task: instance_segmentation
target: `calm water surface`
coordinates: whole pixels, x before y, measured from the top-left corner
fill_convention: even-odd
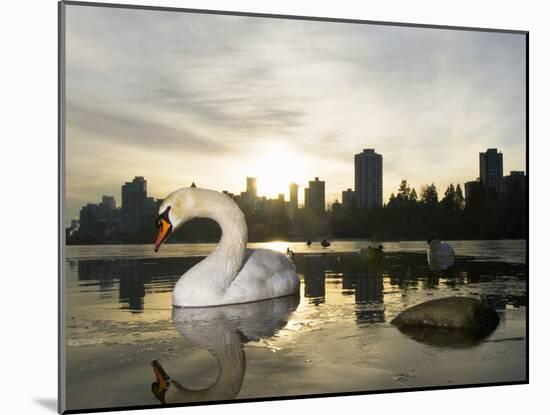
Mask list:
[[[426,263],[425,242],[382,242],[387,253],[382,261],[370,261],[357,253],[368,245],[368,241],[335,241],[329,249],[293,242],[279,242],[249,245],[285,251],[288,246],[297,254],[294,258],[301,281],[301,297],[290,297],[242,305],[197,309],[171,309],[171,291],[179,276],[211,251],[215,244],[168,244],[156,255],[150,245],[67,246],[67,362],[68,408],[73,409],[219,400],[433,386],[525,380],[526,335],[525,310],[527,301],[526,290],[525,241],[452,241],[458,256],[455,265],[447,271],[431,272]],[[402,333],[388,322],[405,308],[426,300],[456,295],[475,297],[491,303],[499,313],[502,322],[493,333],[481,340],[442,333]],[[157,360],[172,380],[163,396],[154,395],[151,385],[156,379],[150,362]]]

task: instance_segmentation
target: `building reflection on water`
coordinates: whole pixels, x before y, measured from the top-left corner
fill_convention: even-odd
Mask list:
[[[148,291],[163,292],[172,291],[174,285],[181,274],[198,262],[202,258],[191,258],[173,259],[169,258],[156,261],[129,259],[104,261],[100,260],[84,260],[78,261],[77,278],[81,286],[91,284],[97,285],[100,298],[109,299],[118,294],[118,301],[122,309],[126,309],[133,313],[138,313],[144,311],[144,301]]]
[[[297,267],[297,271],[303,273],[304,293],[305,298],[309,299],[309,303],[317,306],[324,303],[325,303],[326,287],[326,277],[325,273],[330,267],[329,258],[326,256],[308,256],[303,258],[303,267]]]
[[[123,264],[120,269],[119,292],[119,301],[123,308],[127,308],[131,311],[142,311],[144,307],[145,287],[146,282],[151,282],[153,278],[148,278],[144,275],[143,270],[139,263],[134,262],[132,263]]]
[[[515,279],[525,279],[524,265],[498,262],[479,262],[466,258],[458,258],[453,267],[445,271],[434,272],[429,269],[424,254],[401,253],[386,255],[382,261],[371,261],[356,254],[336,255],[296,255],[294,259],[299,275],[303,277],[304,296],[310,305],[323,306],[327,301],[327,280],[340,279],[338,294],[344,297],[354,296],[355,310],[357,324],[385,322],[385,296],[393,288],[398,289],[400,298],[405,298],[408,291],[427,290],[437,290],[443,287],[453,289],[476,283],[475,293],[498,309],[526,306],[527,298],[524,290],[516,292],[504,289],[495,294],[494,285]],[[117,298],[121,308],[137,314],[144,310],[147,294],[151,292],[170,292],[180,276],[203,258],[197,257],[183,258],[86,260],[69,261],[67,265],[69,276],[76,274],[79,287],[92,286],[97,288],[99,298],[105,300]]]
[[[384,313],[384,288],[383,279],[381,271],[368,271],[364,274],[356,276],[355,290],[356,310],[356,318],[358,322],[367,323],[373,323],[384,322],[385,318]]]

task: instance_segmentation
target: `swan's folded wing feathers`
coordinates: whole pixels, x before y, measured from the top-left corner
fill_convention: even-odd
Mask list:
[[[294,264],[284,255],[274,251],[262,249],[248,250],[249,251],[245,257],[245,261],[241,270],[233,282],[227,294],[230,296],[234,293],[238,292],[240,297],[248,297],[257,299],[258,293],[262,293],[261,298],[271,298],[297,292],[299,287],[299,280],[296,274]]]

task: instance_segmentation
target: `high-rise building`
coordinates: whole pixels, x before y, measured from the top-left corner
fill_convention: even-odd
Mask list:
[[[248,200],[249,204],[253,204],[256,202],[257,196],[257,179],[252,177],[247,177],[246,180],[247,184],[246,189],[246,193]]]
[[[97,225],[99,218],[99,208],[98,204],[89,203],[80,209],[79,217],[80,229],[81,234],[88,236],[91,235],[96,238],[98,233]]]
[[[358,206],[367,208],[376,207],[381,207],[383,199],[383,159],[381,154],[377,154],[374,149],[364,149],[363,152],[355,155],[355,193],[357,200]]]
[[[507,195],[517,197],[526,197],[527,182],[527,178],[524,171],[510,171],[510,175],[503,177],[503,192]]]
[[[325,212],[325,181],[321,181],[316,176],[314,181],[309,181],[309,188],[305,188],[305,207],[316,213],[321,213]]]
[[[503,191],[503,155],[495,148],[490,148],[484,153],[479,153],[479,157],[480,179],[483,186],[486,191],[493,191],[500,195]]]
[[[122,231],[125,236],[135,236],[142,226],[142,221],[147,195],[147,182],[142,176],[137,176],[130,182],[126,182],[122,187]]]
[[[349,209],[356,205],[356,197],[355,193],[352,189],[348,188],[348,189],[342,192],[342,207],[345,209]]]
[[[289,186],[289,213],[291,218],[295,216],[294,215],[298,208],[298,190],[299,186],[295,183],[291,183]]]
[[[464,184],[465,194],[465,199],[466,207],[477,208],[480,206],[483,192],[482,191],[482,183],[478,180],[476,181],[469,181]]]
[[[102,201],[97,204],[89,203],[81,208],[79,218],[79,223],[81,224],[78,228],[78,236],[88,240],[97,242],[107,240],[117,234],[120,230],[120,209],[117,209],[114,197],[110,196],[103,196]]]
[[[159,210],[162,200],[160,199],[155,199],[152,197],[146,197],[143,207],[141,221],[143,227],[153,229],[155,221],[159,214]]]
[[[114,197],[113,196],[109,196],[103,195],[102,198],[102,202],[100,202],[100,206],[101,206],[106,209],[115,209],[116,207],[116,202]]]

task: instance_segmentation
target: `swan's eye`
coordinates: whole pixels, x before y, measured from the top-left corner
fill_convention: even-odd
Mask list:
[[[164,212],[159,215],[156,220],[155,225],[158,228],[160,228],[162,224],[161,220],[163,220],[166,222],[171,223],[168,215],[171,208],[171,206],[168,206],[164,211]]]

